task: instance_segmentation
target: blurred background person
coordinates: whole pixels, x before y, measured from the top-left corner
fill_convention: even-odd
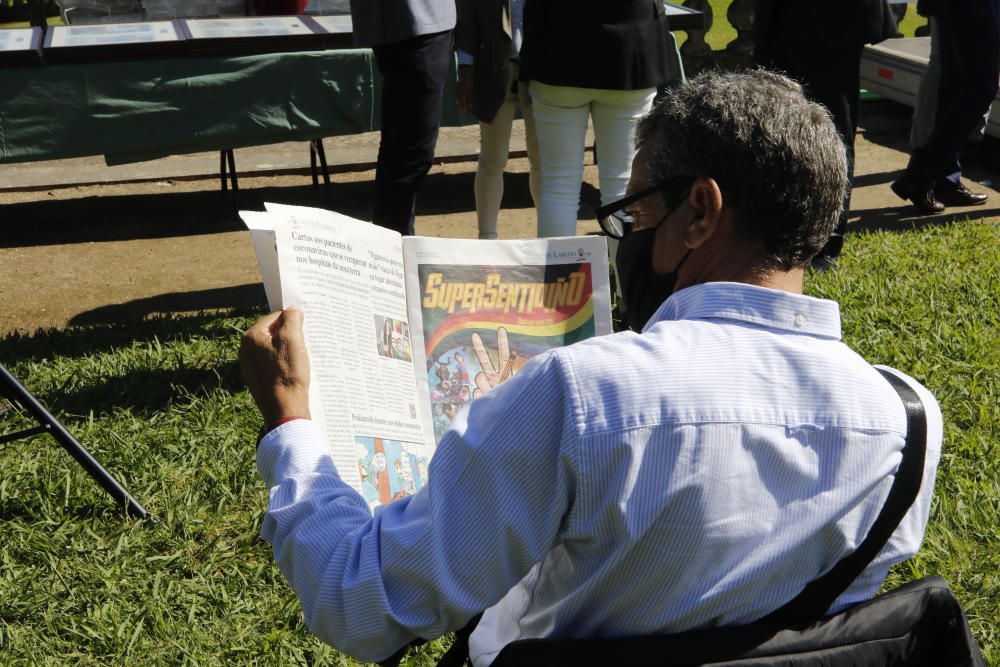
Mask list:
[[[511,131],[516,111],[520,108],[524,121],[525,139],[530,168],[529,187],[533,202],[537,206],[540,187],[540,176],[537,157],[537,142],[527,84],[518,82],[520,48],[522,41],[523,9],[525,0],[458,0],[458,21],[455,33],[455,45],[458,56],[458,80],[455,98],[460,109],[480,120],[480,151],[474,185],[479,239],[497,239],[497,220],[504,190],[504,169],[508,160]]]
[[[602,205],[617,199],[625,194],[635,150],[633,139],[635,122],[650,109],[658,87],[668,85],[677,75],[676,52],[661,2],[656,0],[526,0],[520,78],[529,84],[538,143],[541,178],[537,229],[538,237],[575,235],[584,165],[585,142],[589,119],[593,121]]]
[[[874,44],[896,36],[898,31],[888,0],[844,0],[834,3],[824,0],[757,0],[755,7],[754,30],[754,61],[759,65],[782,72],[799,82],[810,99],[829,109],[847,152],[849,181],[854,178],[854,147],[860,97],[860,61],[865,44]],[[814,269],[825,270],[833,267],[842,251],[850,206],[851,188],[849,183],[841,215],[835,232],[810,264]]]
[[[376,169],[373,220],[378,225],[392,229],[404,235],[413,234],[416,193],[432,164],[439,130],[444,86],[450,69],[456,13],[455,0],[351,0],[354,42],[357,47],[370,46],[383,81],[381,109],[381,135]]]
[[[896,195],[911,202],[920,214],[939,213],[949,206],[981,205],[987,201],[987,194],[971,192],[961,181],[962,171],[959,156],[962,147],[996,96],[1000,74],[1000,0],[919,0],[917,12],[934,20],[934,39],[940,55],[940,75],[933,125],[925,143],[914,149],[905,172],[890,186]]]
[[[929,17],[930,51],[927,65],[922,73],[915,105],[910,137],[910,149],[922,147],[927,143],[933,127],[936,111],[941,74],[941,49],[939,40],[936,35],[935,18]],[[986,111],[968,138],[968,141],[979,143],[984,137],[990,113],[990,106]]]

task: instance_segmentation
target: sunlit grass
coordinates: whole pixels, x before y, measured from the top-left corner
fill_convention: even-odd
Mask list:
[[[268,547],[257,539],[266,494],[254,471],[253,445],[259,421],[234,361],[239,334],[259,313],[245,312],[101,326],[0,339],[0,361],[22,380],[159,519],[155,524],[125,519],[65,452],[45,437],[0,446],[0,651],[2,664],[351,664],[349,660],[312,637],[304,627],[298,603],[273,566]],[[930,573],[946,576],[970,614],[975,632],[992,661],[1000,659],[996,622],[1000,614],[1000,406],[1000,225],[979,222],[851,236],[839,271],[808,277],[808,293],[837,299],[843,304],[845,339],[867,359],[897,366],[921,380],[939,397],[946,426],[946,439],[928,536],[918,557],[892,571],[892,584]],[[412,659],[411,664],[430,664],[438,645]],[[0,433],[16,426],[10,415],[0,422]]]

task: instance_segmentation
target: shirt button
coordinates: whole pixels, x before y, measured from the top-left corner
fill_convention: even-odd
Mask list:
[[[797,313],[794,318],[794,323],[797,328],[801,328],[805,325],[806,321],[805,315],[801,313]]]

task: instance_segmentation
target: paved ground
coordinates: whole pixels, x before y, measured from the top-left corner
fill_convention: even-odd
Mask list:
[[[239,198],[219,192],[217,153],[183,156],[113,168],[94,158],[0,166],[0,308],[0,333],[143,318],[156,313],[188,312],[265,302],[251,244],[235,215],[237,208],[261,210],[264,200],[327,207],[367,220],[370,216],[376,133],[325,140],[334,173],[331,188],[312,189],[308,169],[308,151],[305,144],[287,144],[236,151],[236,163],[241,175]],[[857,147],[857,169],[851,230],[882,228],[911,229],[914,225],[1000,217],[1000,156],[995,139],[973,149],[966,161],[968,177],[993,195],[987,207],[950,210],[943,215],[919,219],[887,189],[895,173],[905,166],[909,110],[890,102],[864,103]],[[438,153],[440,159],[429,176],[418,203],[417,233],[435,236],[474,237],[476,233],[472,187],[478,138],[475,127],[443,130]],[[520,128],[516,128],[500,230],[501,238],[533,237],[535,217],[527,186],[527,167]],[[596,167],[587,165],[578,228],[580,234],[596,229],[592,213],[597,200]]]

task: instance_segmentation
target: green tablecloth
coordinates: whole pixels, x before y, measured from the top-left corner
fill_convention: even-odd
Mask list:
[[[235,57],[183,58],[0,69],[0,163],[105,155],[109,165],[152,159],[169,155],[311,139],[378,129],[379,80],[370,49],[295,52]],[[473,120],[459,115],[454,103],[453,84],[448,85],[442,122],[447,125],[466,124]]]

